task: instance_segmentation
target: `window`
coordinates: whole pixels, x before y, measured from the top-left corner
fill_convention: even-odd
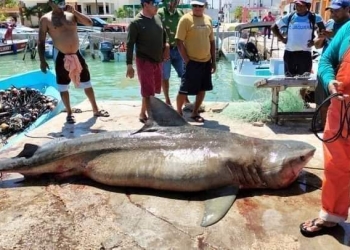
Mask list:
[[[91,14],[91,5],[86,5],[86,12],[88,15]]]

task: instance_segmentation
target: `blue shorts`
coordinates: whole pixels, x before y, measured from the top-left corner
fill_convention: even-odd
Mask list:
[[[171,65],[173,65],[173,66],[176,71],[178,75],[178,77],[182,77],[182,76],[184,72],[184,63],[182,58],[177,48],[178,47],[173,47],[171,48],[170,49],[170,60],[163,62],[163,79],[165,80],[169,80],[171,73]]]

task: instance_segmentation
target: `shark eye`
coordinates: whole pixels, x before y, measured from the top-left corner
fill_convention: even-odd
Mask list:
[[[305,161],[305,156],[300,156],[300,160],[303,161]]]

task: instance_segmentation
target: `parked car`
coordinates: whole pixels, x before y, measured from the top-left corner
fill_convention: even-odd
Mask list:
[[[90,17],[93,23],[92,28],[93,26],[93,30],[95,30],[103,32],[125,32],[127,28],[127,25],[125,24],[112,23],[108,23],[100,18],[99,17],[95,17],[91,16]],[[79,23],[78,23],[78,26],[85,26]]]

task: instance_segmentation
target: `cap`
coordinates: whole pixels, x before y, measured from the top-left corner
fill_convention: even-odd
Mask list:
[[[206,4],[206,0],[192,0],[190,3],[190,5],[199,5],[204,6]]]
[[[338,9],[348,7],[350,6],[350,1],[348,0],[333,0],[332,2],[331,0],[331,5],[326,8],[326,10],[331,9]]]
[[[294,3],[303,5],[310,4],[311,4],[311,0],[294,0]]]
[[[141,3],[148,3],[153,2],[154,3],[158,3],[158,4],[162,2],[161,0],[141,0]]]

